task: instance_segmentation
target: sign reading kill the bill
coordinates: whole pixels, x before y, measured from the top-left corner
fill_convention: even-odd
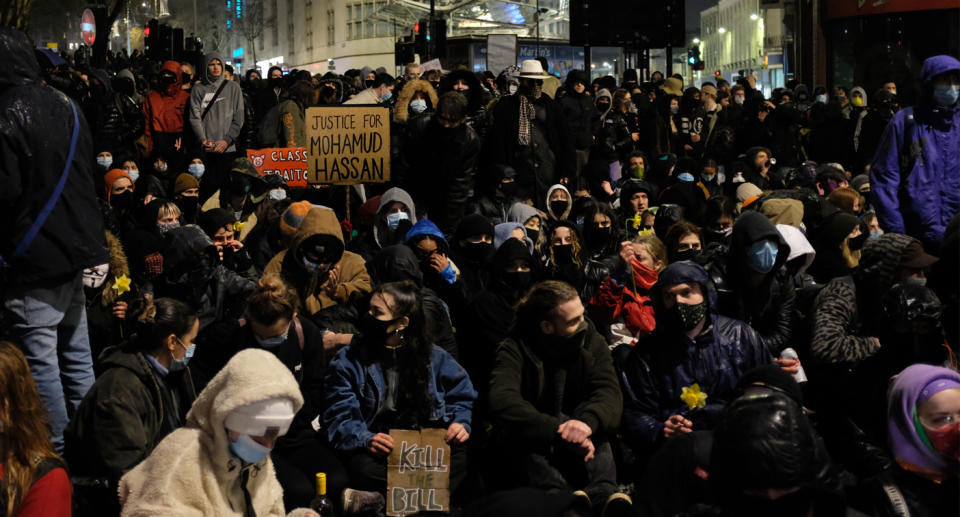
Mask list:
[[[401,517],[422,512],[449,512],[450,447],[444,441],[445,430],[441,429],[425,429],[421,431],[399,430],[391,430],[389,434],[393,440],[394,447],[388,458],[387,469],[387,515],[391,517]]]
[[[389,109],[384,107],[347,106],[308,108],[306,114],[306,135],[309,143],[307,181],[312,184],[330,184],[345,185],[363,183],[382,183],[390,181],[390,124]]]
[[[266,149],[247,150],[247,157],[262,176],[273,174],[281,176],[289,187],[307,187],[307,153],[305,148],[264,148]]]

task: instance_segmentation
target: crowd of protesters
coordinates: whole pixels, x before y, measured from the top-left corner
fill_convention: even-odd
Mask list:
[[[324,472],[337,515],[382,515],[393,429],[441,428],[451,451],[451,508],[466,515],[944,516],[960,514],[960,376],[957,372],[960,252],[960,61],[950,56],[928,57],[911,84],[886,83],[868,97],[866,89],[789,84],[765,96],[752,76],[685,88],[680,77],[596,77],[575,69],[561,82],[537,59],[499,72],[428,71],[409,64],[400,77],[369,68],[321,75],[275,67],[241,73],[213,52],[199,65],[112,55],[103,69],[35,50],[23,33],[0,28],[0,287],[0,516],[310,515],[315,473]],[[277,175],[262,176],[246,156],[249,149],[307,146],[305,117],[308,107],[373,104],[391,110],[389,183],[291,188]],[[913,106],[901,106],[897,93],[915,90]]]

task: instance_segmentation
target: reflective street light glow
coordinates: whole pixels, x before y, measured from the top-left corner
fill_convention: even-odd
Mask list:
[[[718,33],[723,34],[727,31],[726,30],[724,27],[720,27],[718,30]]]
[[[756,13],[752,13],[750,17],[752,21],[753,20],[756,21],[759,17]]]
[[[693,41],[694,44],[698,44],[700,43],[700,39],[698,38],[694,38]]]

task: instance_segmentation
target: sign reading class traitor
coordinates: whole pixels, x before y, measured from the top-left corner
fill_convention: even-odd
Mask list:
[[[308,187],[307,174],[307,150],[303,148],[264,148],[266,149],[247,150],[247,157],[262,176],[273,174],[281,176],[289,187]]]
[[[389,109],[384,107],[347,106],[309,108],[306,113],[306,134],[308,142],[308,182],[314,184],[333,184],[344,185],[362,183],[382,183],[390,181],[390,126]]]
[[[393,440],[393,449],[388,457],[387,468],[387,515],[391,517],[401,517],[422,512],[449,512],[450,447],[444,441],[445,430],[441,429],[425,429],[421,431],[399,430],[391,430],[389,434]]]

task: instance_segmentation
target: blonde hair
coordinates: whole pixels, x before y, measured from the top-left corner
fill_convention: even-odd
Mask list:
[[[655,264],[660,263],[656,268],[658,272],[662,271],[667,266],[667,252],[666,247],[660,239],[654,235],[650,234],[639,234],[631,242],[643,246],[653,259]]]
[[[167,202],[163,203],[159,208],[157,218],[163,218],[171,216],[178,218],[181,216],[181,211],[178,206],[173,202]]]
[[[246,314],[248,318],[259,323],[269,325],[274,323],[281,319],[292,319],[299,308],[300,301],[297,292],[277,274],[266,274],[259,280],[257,288],[247,299]]]

